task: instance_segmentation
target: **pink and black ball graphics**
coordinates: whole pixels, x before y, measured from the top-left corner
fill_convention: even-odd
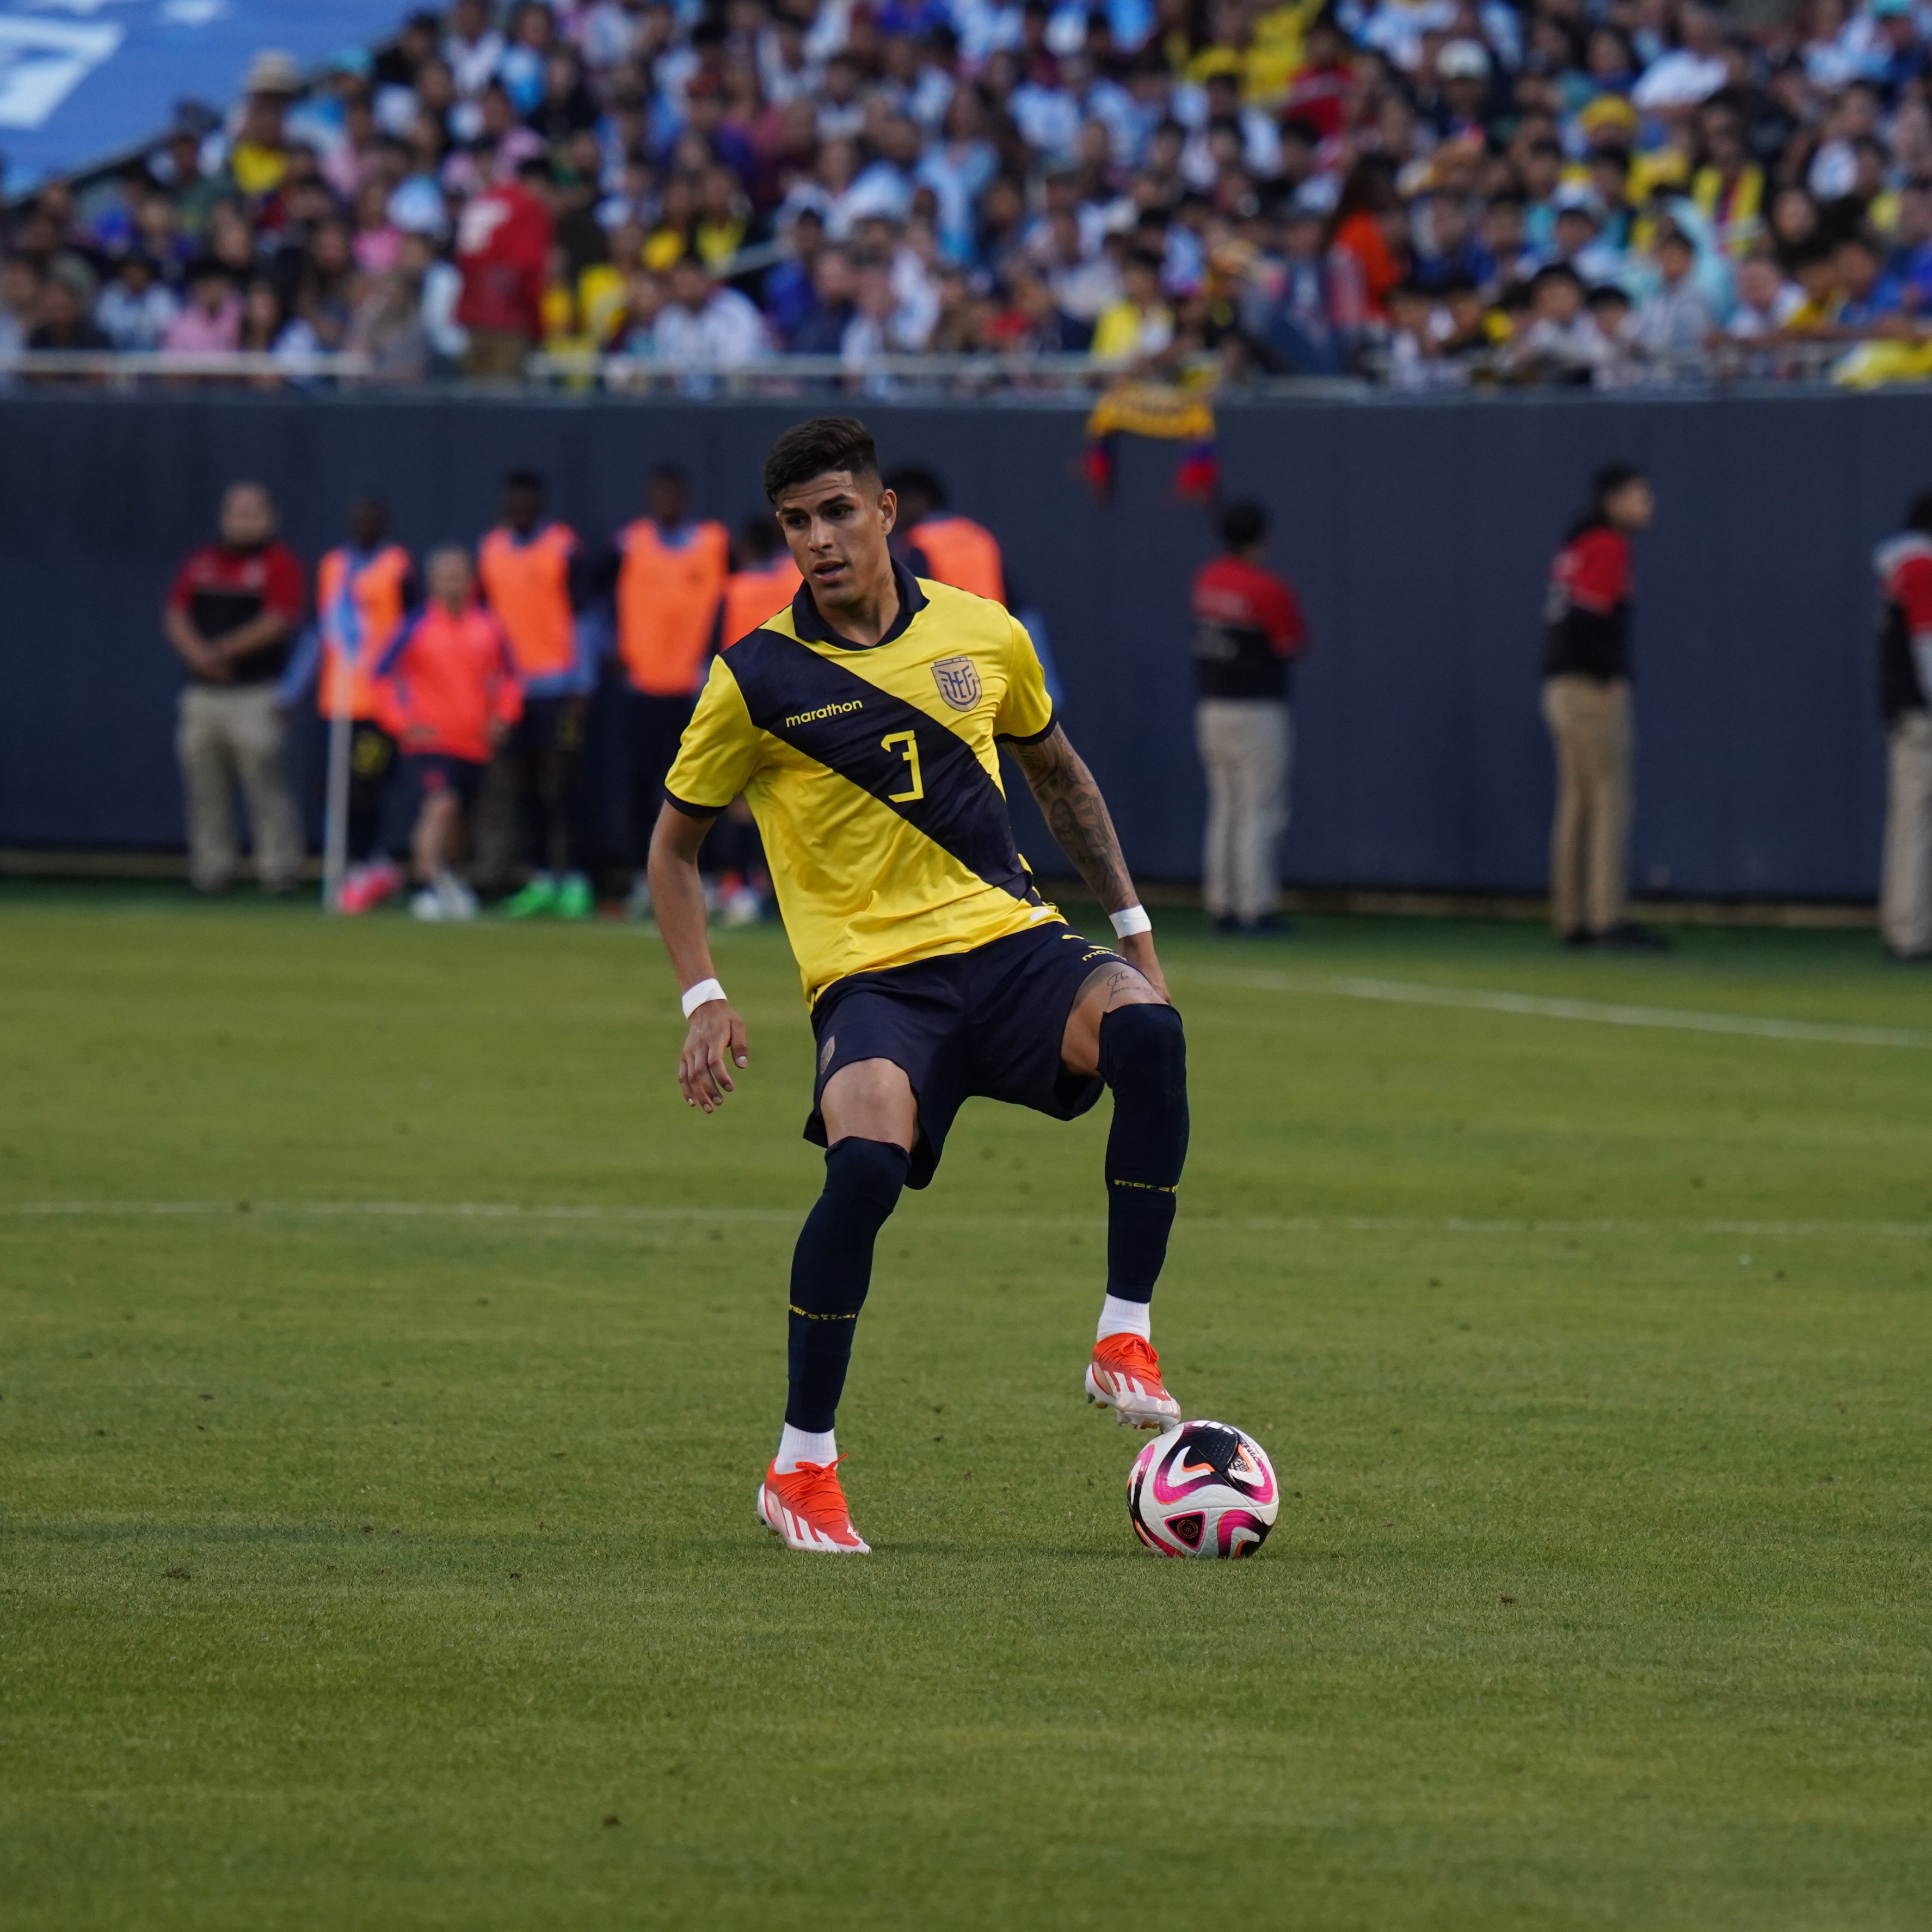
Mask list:
[[[1240,1429],[1208,1420],[1186,1421],[1167,1430],[1142,1449],[1130,1471],[1126,1493],[1130,1520],[1137,1535],[1150,1550],[1165,1556],[1235,1560],[1251,1555],[1266,1538],[1279,1514],[1279,1487],[1271,1464],[1259,1443]]]

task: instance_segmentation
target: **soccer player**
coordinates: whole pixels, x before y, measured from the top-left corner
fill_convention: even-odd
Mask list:
[[[835,1420],[878,1233],[905,1186],[929,1184],[959,1106],[981,1094],[1067,1120],[1114,1093],[1107,1154],[1108,1281],[1085,1390],[1130,1426],[1160,1428],[1179,1418],[1150,1342],[1150,1301],[1166,1250],[1188,1136],[1184,1040],[1103,799],[1055,718],[1028,634],[998,603],[912,574],[888,550],[898,508],[862,423],[835,417],[796,425],[772,446],[763,480],[804,582],[790,605],[717,657],[669,778],[650,854],[652,895],[689,1024],[677,1075],[688,1105],[713,1113],[749,1062],[748,1035],[713,973],[696,854],[716,814],[742,790],[762,834],[818,1039],[817,1078],[806,1138],[826,1147],[824,1190],[801,1232],[790,1276],[789,1395],[779,1445],[758,1492],[760,1518],[796,1551],[862,1553],[838,1475]],[[1016,850],[999,776],[998,743],[1010,745],[1055,836],[1112,919],[1119,949],[1090,943],[1042,898]]]
[[[476,916],[476,896],[454,872],[465,813],[474,802],[488,760],[507,740],[524,710],[523,693],[505,634],[496,618],[476,599],[475,577],[468,553],[458,545],[432,552],[426,566],[429,600],[420,615],[404,628],[379,662],[376,675],[386,682],[406,763],[417,778],[421,802],[412,844],[412,862],[420,889],[410,902],[413,916],[424,920],[467,920]]]

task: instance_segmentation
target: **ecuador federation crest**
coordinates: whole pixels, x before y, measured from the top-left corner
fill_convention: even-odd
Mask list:
[[[979,701],[982,694],[982,685],[976,667],[970,658],[962,656],[938,661],[932,666],[933,676],[942,698],[952,709],[963,712],[971,710]]]

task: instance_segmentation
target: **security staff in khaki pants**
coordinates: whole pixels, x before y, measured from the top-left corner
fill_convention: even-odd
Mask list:
[[[1927,707],[1932,698],[1932,491],[1918,497],[1908,511],[1904,532],[1880,546],[1874,560],[1882,587],[1879,664],[1880,705],[1888,743],[1888,809],[1882,858],[1880,926],[1887,955],[1901,963],[1932,962],[1932,714]]]
[[[1257,935],[1281,931],[1276,869],[1277,847],[1288,824],[1291,726],[1288,698],[1288,660],[1306,646],[1307,630],[1294,591],[1285,580],[1262,568],[1268,535],[1266,514],[1258,503],[1228,504],[1218,520],[1224,554],[1201,568],[1192,585],[1197,742],[1208,783],[1209,810],[1204,851],[1203,902],[1219,932]]]
[[[1629,644],[1632,580],[1630,536],[1652,523],[1655,502],[1648,481],[1630,465],[1608,464],[1595,477],[1590,507],[1574,526],[1552,566],[1545,611],[1543,710],[1557,753],[1558,798],[1552,840],[1550,895],[1552,925],[1567,946],[1654,950],[1664,942],[1627,917],[1627,881],[1632,743]]]
[[[258,876],[265,890],[284,892],[296,884],[303,854],[299,823],[284,770],[283,727],[277,691],[304,602],[304,572],[292,552],[274,540],[277,518],[269,493],[258,483],[240,482],[226,490],[219,514],[220,542],[194,551],[178,573],[164,614],[164,632],[190,674],[179,701],[176,747],[187,809],[191,884],[203,892],[220,892],[230,883],[238,862],[232,793],[238,782],[245,798]]]

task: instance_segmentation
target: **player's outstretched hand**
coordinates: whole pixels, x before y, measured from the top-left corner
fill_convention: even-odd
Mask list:
[[[1172,1005],[1172,998],[1160,966],[1150,933],[1139,933],[1116,941],[1116,950],[1146,980],[1162,999]]]
[[[744,1070],[748,1064],[748,1040],[744,1022],[728,1002],[714,999],[696,1008],[691,1016],[679,1065],[678,1082],[687,1102],[709,1114],[722,1105],[724,1096],[735,1090],[730,1069]]]

